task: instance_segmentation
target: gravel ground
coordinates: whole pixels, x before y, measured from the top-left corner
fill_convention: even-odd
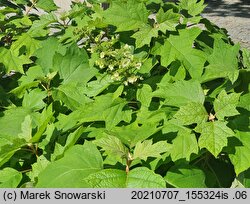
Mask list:
[[[243,48],[244,47],[245,47],[250,49],[250,0],[207,0],[206,2],[208,5],[205,10],[203,16],[207,18],[214,23],[220,27],[221,27],[225,28],[228,32],[228,33],[234,42],[239,42]]]

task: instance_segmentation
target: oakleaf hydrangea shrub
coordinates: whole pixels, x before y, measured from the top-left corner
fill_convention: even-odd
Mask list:
[[[225,29],[220,28],[201,15],[205,7],[203,0],[182,0],[174,2],[155,0],[112,0],[108,1],[92,0],[81,2],[72,2],[71,9],[66,12],[59,12],[53,0],[7,0],[0,3],[0,187],[44,187],[117,188],[130,187],[134,188],[197,187],[250,187],[250,153],[249,108],[250,51],[231,41]]]

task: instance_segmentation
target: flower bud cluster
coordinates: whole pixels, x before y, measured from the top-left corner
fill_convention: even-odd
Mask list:
[[[121,45],[118,43],[119,35],[114,36],[110,39],[106,37],[104,31],[95,37],[95,42],[91,44],[88,50],[91,53],[98,53],[98,57],[95,61],[95,65],[102,70],[106,71],[111,75],[111,79],[115,81],[122,81],[125,85],[132,84],[136,83],[137,81],[142,80],[142,77],[137,73],[140,69],[142,65],[141,59],[137,58],[133,53],[134,51],[133,47],[127,44]]]

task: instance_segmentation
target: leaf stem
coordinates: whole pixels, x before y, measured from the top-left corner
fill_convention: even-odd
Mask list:
[[[37,0],[32,0],[31,3],[32,1],[32,5],[29,7],[28,8],[25,13],[25,15],[28,15],[30,11],[34,8],[36,3],[37,3]]]

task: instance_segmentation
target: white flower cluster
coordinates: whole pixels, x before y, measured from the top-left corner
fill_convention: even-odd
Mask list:
[[[91,44],[90,48],[87,50],[93,53],[99,53],[98,57],[95,61],[95,65],[99,68],[108,72],[111,76],[112,80],[117,81],[122,81],[126,85],[135,83],[139,80],[144,79],[136,72],[141,69],[142,64],[141,60],[135,57],[134,52],[133,46],[127,44],[121,45],[118,43],[119,35],[117,35],[109,39],[106,37],[104,32],[102,32],[97,36],[95,38],[95,43]]]

